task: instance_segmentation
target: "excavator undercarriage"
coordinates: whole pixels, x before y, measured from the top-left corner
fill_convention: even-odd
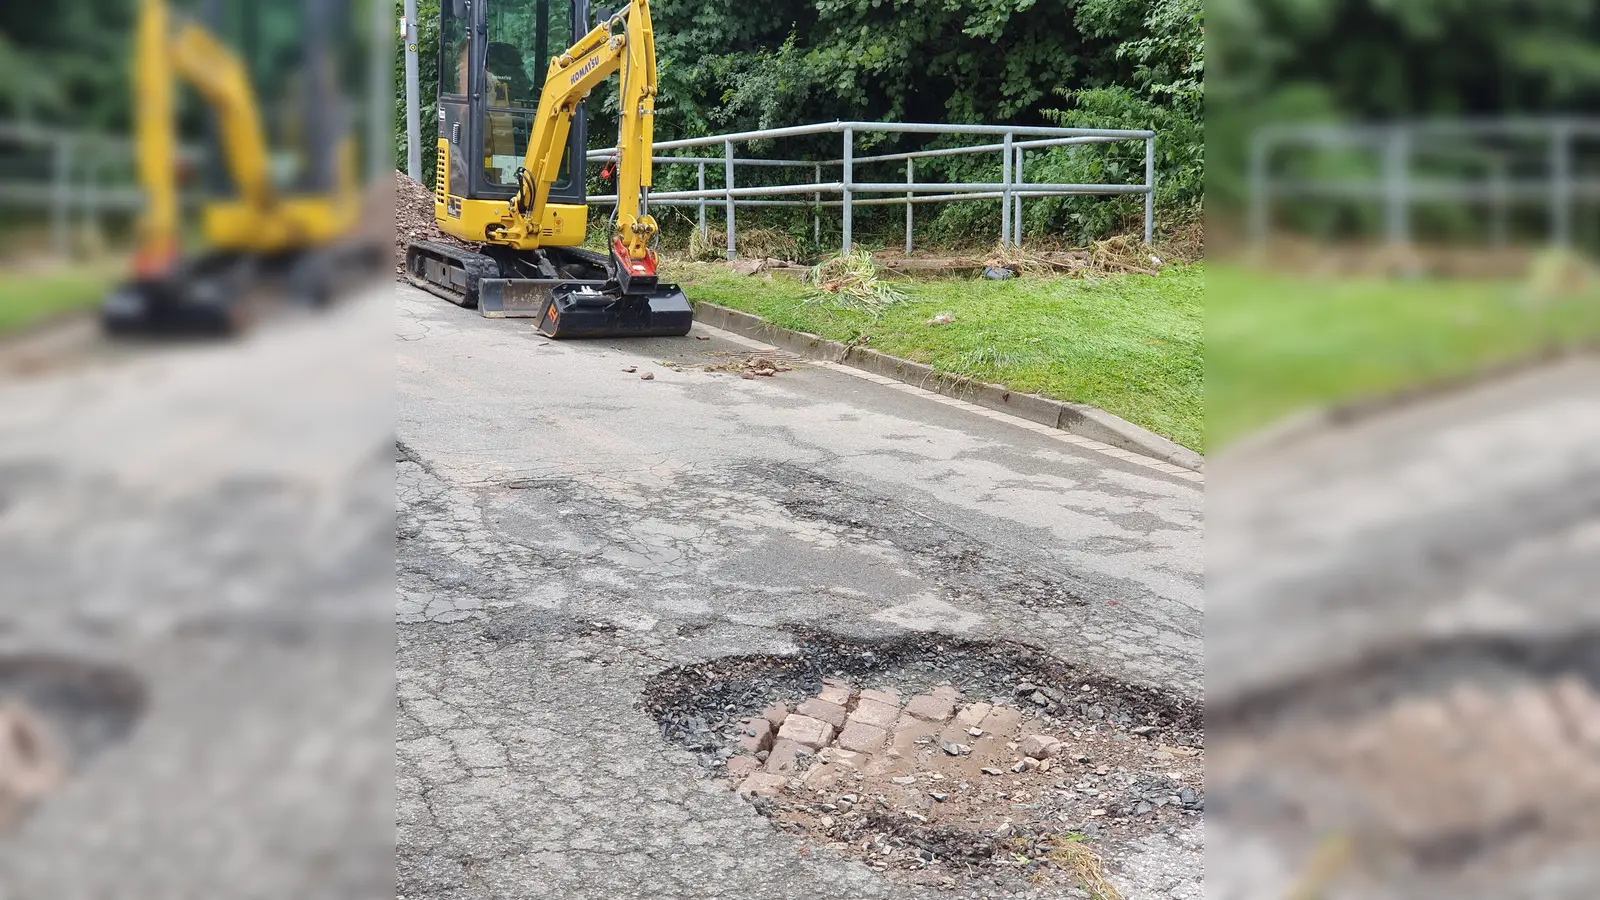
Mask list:
[[[692,327],[692,308],[678,285],[657,283],[653,288],[623,291],[611,277],[611,262],[606,255],[581,248],[551,247],[526,252],[490,245],[477,252],[436,242],[418,241],[407,247],[407,277],[414,284],[466,308],[475,308],[489,318],[535,318],[538,331],[553,338],[622,336],[682,336]]]

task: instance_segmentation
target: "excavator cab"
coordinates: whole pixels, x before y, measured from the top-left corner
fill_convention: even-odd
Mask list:
[[[439,112],[435,190],[436,214],[441,230],[465,241],[484,241],[486,231],[518,189],[517,170],[522,167],[537,112],[546,69],[551,58],[564,52],[588,27],[588,0],[443,0],[440,12]],[[581,246],[587,230],[586,190],[581,166],[587,143],[585,110],[578,104],[558,178],[551,188],[551,206],[542,235],[548,245]]]
[[[407,247],[407,273],[411,283],[489,317],[528,317],[551,338],[686,335],[692,324],[692,307],[678,286],[658,282],[654,244],[659,229],[647,210],[657,69],[648,0],[632,0],[592,18],[588,0],[442,0],[440,14],[438,129],[434,214],[441,232],[480,245],[477,250],[421,240]],[[589,224],[584,167],[588,137],[584,99],[612,75],[619,74],[618,205],[609,253],[583,249]]]

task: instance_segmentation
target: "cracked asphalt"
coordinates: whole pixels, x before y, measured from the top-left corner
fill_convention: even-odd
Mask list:
[[[540,338],[525,320],[487,320],[406,286],[397,286],[396,599],[398,896],[415,900],[499,898],[895,898],[985,896],[983,882],[956,894],[902,885],[774,828],[660,734],[637,704],[648,677],[668,666],[736,654],[790,652],[797,625],[861,638],[920,632],[1018,640],[1108,676],[1199,699],[1202,688],[1202,488],[1192,482],[907,391],[801,363],[772,379],[747,380],[692,368],[750,354],[748,344],[726,337],[555,343]],[[1200,898],[1202,873],[1199,826],[1111,851],[1111,878],[1129,898]]]
[[[1252,731],[1218,724],[1259,697],[1292,715],[1298,698],[1272,693],[1308,684],[1356,708],[1398,709],[1453,684],[1539,678],[1538,665],[1520,666],[1514,661],[1552,655],[1545,649],[1576,640],[1593,674],[1600,614],[1594,595],[1600,562],[1600,360],[1585,355],[1412,404],[1275,449],[1215,460],[1209,473],[1207,701],[1213,713],[1210,750],[1231,744],[1249,751]],[[1271,900],[1296,893],[1332,826],[1315,819],[1264,827],[1258,813],[1273,804],[1244,787],[1211,783],[1208,808],[1210,896],[1230,900]],[[1552,840],[1555,851],[1464,885],[1439,869],[1408,881],[1401,869],[1332,885],[1315,893],[1331,898],[1443,897],[1552,899],[1591,897],[1600,878],[1595,842],[1578,837],[1571,848]],[[1484,799],[1528,790],[1517,765],[1547,766],[1554,753],[1508,704],[1450,737],[1461,744],[1452,757],[1465,760],[1468,748],[1494,748],[1484,733],[1503,728],[1517,748],[1488,778],[1473,779]],[[1388,672],[1366,696],[1340,695],[1340,685],[1358,682],[1377,659]],[[1379,757],[1398,770],[1403,764],[1405,747],[1388,747]],[[1384,839],[1386,823],[1373,818],[1360,831]],[[1593,785],[1573,781],[1561,793],[1581,798]],[[1258,771],[1293,761],[1256,757]],[[1554,819],[1526,826],[1530,832],[1563,827]],[[1412,771],[1411,780],[1425,782],[1437,772]]]
[[[75,747],[72,777],[11,834],[0,834],[0,899],[17,900],[375,897],[391,891],[393,875],[392,360],[388,344],[392,308],[386,291],[373,291],[321,313],[274,321],[239,343],[101,348],[93,329],[32,376],[0,379],[0,661],[20,661],[0,689],[47,694],[61,666],[106,667],[144,696],[142,708],[49,707],[44,711],[58,729],[92,737]],[[43,653],[61,662],[36,672],[25,663]],[[100,720],[132,715],[126,734]]]

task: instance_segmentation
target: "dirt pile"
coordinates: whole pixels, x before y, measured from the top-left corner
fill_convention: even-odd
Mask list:
[[[423,185],[396,170],[395,175],[395,234],[394,238],[395,270],[397,274],[404,274],[404,263],[406,248],[412,241],[427,240],[476,250],[480,244],[463,241],[440,231],[434,217],[434,194]]]
[[[738,373],[743,379],[754,379],[760,377],[772,377],[781,372],[791,371],[792,367],[763,356],[755,355],[744,359],[705,367],[705,371]]]

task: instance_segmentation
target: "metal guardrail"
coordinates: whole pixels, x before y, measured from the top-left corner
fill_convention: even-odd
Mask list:
[[[725,134],[656,143],[655,152],[722,146],[722,157],[656,155],[653,159],[657,165],[692,165],[698,168],[697,190],[651,192],[649,204],[697,207],[701,237],[708,236],[707,207],[721,205],[725,210],[728,259],[736,256],[736,207],[811,207],[815,240],[821,241],[821,209],[840,208],[842,221],[842,249],[848,253],[853,247],[853,212],[857,206],[905,205],[905,252],[910,254],[914,245],[914,209],[918,204],[1001,199],[1000,240],[1005,246],[1021,245],[1022,200],[1029,197],[1144,195],[1144,241],[1149,244],[1154,237],[1155,133],[1151,131],[1099,129],[863,122],[836,122]],[[1141,141],[1145,151],[1145,179],[1140,184],[1062,184],[1026,182],[1026,152],[1051,147]],[[917,181],[916,160],[997,152],[1001,155],[1002,181],[953,183]],[[736,144],[829,133],[842,135],[842,158],[821,160],[775,159],[736,156]],[[854,154],[857,133],[901,133],[1000,137],[999,142],[858,157]],[[812,181],[788,184],[739,187],[735,181],[738,166],[811,169]],[[857,181],[857,167],[904,162],[905,182]],[[723,168],[723,187],[709,189],[705,183],[709,165]],[[589,151],[588,163],[599,164],[616,157],[614,148]],[[837,180],[823,181],[824,168],[841,170]],[[590,198],[597,202],[616,202],[615,194]]]
[[[74,225],[83,230],[97,230],[107,214],[131,215],[143,208],[144,200],[134,169],[133,143],[128,137],[88,132],[78,132],[19,122],[0,122],[0,207],[45,211],[49,222],[52,250],[59,256],[67,256],[72,248]],[[192,163],[203,158],[197,147],[180,147],[179,152],[182,160]]]
[[[861,122],[833,122],[656,143],[657,152],[721,146],[722,157],[658,155],[653,158],[659,165],[692,165],[698,167],[698,189],[652,193],[649,203],[697,208],[701,236],[708,235],[707,207],[724,206],[729,259],[736,253],[736,207],[811,207],[815,239],[821,241],[821,209],[841,209],[844,251],[852,249],[854,208],[898,204],[906,207],[905,248],[909,254],[914,245],[915,207],[921,204],[1001,199],[1000,239],[1004,244],[1020,246],[1023,200],[1042,197],[1144,195],[1144,236],[1147,243],[1153,238],[1155,169],[1153,131]],[[48,210],[54,248],[64,256],[71,248],[74,221],[84,228],[94,228],[107,213],[135,213],[144,202],[134,176],[132,145],[127,138],[67,131],[0,121],[0,148],[20,149],[28,157],[26,166],[0,166],[0,205]],[[1145,151],[1145,181],[1140,184],[1055,184],[1026,182],[1026,154],[1055,147],[1141,141]],[[918,181],[916,160],[986,153],[1001,154],[1002,179],[998,182],[947,183]],[[819,160],[777,159],[737,156],[735,146],[749,142],[828,133],[841,134],[843,157]],[[962,134],[1000,138],[990,143],[856,157],[856,135],[866,133]],[[739,166],[807,169],[813,180],[789,185],[737,186],[735,172]],[[905,181],[857,181],[857,167],[889,165],[903,163]],[[723,168],[724,185],[718,189],[705,186],[709,165]],[[597,164],[615,155],[614,148],[589,151],[588,162]],[[838,169],[838,179],[823,181],[824,170]],[[616,202],[612,195],[591,197],[595,202]],[[194,148],[185,148],[186,159],[199,158]]]
[[[1409,244],[1413,237],[1413,207],[1420,202],[1476,203],[1488,205],[1490,235],[1497,245],[1506,239],[1508,210],[1513,204],[1547,206],[1550,240],[1559,245],[1571,244],[1575,207],[1582,202],[1600,201],[1600,176],[1579,174],[1575,165],[1575,150],[1580,141],[1600,141],[1600,117],[1480,118],[1371,125],[1303,124],[1263,127],[1252,136],[1249,169],[1249,231],[1252,242],[1263,243],[1271,232],[1273,202],[1284,199],[1377,201],[1383,204],[1385,238],[1394,245]],[[1355,150],[1370,153],[1378,171],[1373,177],[1289,178],[1273,174],[1273,163],[1289,152],[1306,153],[1331,150]],[[1465,162],[1480,173],[1476,176],[1418,174],[1416,164],[1424,155]],[[1542,157],[1539,176],[1513,175],[1519,149],[1528,150],[1531,143]]]

